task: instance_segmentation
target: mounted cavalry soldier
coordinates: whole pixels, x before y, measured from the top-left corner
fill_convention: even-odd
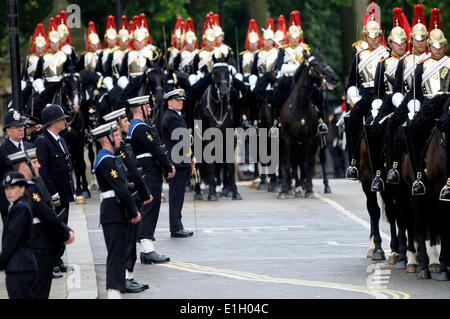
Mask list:
[[[33,95],[32,85],[34,81],[36,72],[37,70],[42,68],[42,65],[38,68],[38,64],[44,63],[41,58],[45,53],[47,49],[48,43],[46,35],[43,24],[37,24],[32,42],[31,50],[31,54],[26,57],[23,67],[22,72],[22,87],[23,105],[27,105],[28,98]]]
[[[107,123],[92,130],[91,133],[95,139],[101,143],[102,147],[97,156],[93,171],[97,178],[101,192],[100,221],[102,227],[108,254],[107,258],[106,273],[106,287],[108,294],[108,299],[121,299],[121,293],[127,292],[126,279],[126,267],[128,235],[128,222],[135,224],[141,220],[141,215],[126,186],[126,176],[122,177],[114,159],[114,146],[117,147],[120,142],[120,131],[118,131],[115,123]]]
[[[192,19],[187,17],[186,22],[186,27],[184,35],[184,39],[181,51],[177,55],[174,59],[173,66],[173,70],[185,72],[189,75],[194,74],[194,60],[195,56],[199,53],[197,46],[197,39],[194,28]]]
[[[108,70],[108,62],[112,56],[114,51],[118,50],[118,36],[116,26],[114,20],[114,16],[108,16],[106,30],[104,36],[104,40],[103,44],[107,47],[99,53],[99,58],[100,62],[98,70],[106,79],[106,73],[108,73],[108,76],[111,76],[111,70]],[[111,80],[107,80],[112,84]]]
[[[174,65],[174,61],[177,56],[181,51],[183,46],[185,25],[181,17],[177,17],[177,21],[172,34],[171,42],[171,46],[167,50],[165,58],[166,65],[166,69],[168,72],[175,71]]]
[[[198,53],[194,58],[194,72],[196,73],[197,79],[203,78],[206,74],[210,74],[212,70],[214,62],[213,61],[213,54],[218,54],[218,51],[216,51],[216,42],[217,36],[215,31],[213,28],[213,21],[209,13],[206,18],[205,23],[201,44],[202,49]]]
[[[391,109],[392,97],[394,89],[394,83],[395,73],[400,62],[402,60],[407,49],[410,28],[401,8],[393,8],[394,15],[393,26],[388,38],[388,43],[391,49],[388,57],[381,59],[378,63],[374,81],[374,93],[373,100],[371,104],[371,115],[366,118],[371,118],[371,120],[366,120],[365,126],[366,136],[366,142],[369,149],[371,168],[372,172],[375,172],[375,176],[372,182],[371,189],[373,192],[384,191],[384,184],[381,178],[381,170],[384,163],[383,149],[384,135],[384,128],[375,132],[374,128],[380,126],[378,115],[383,112],[380,110],[382,106],[386,109]]]
[[[114,143],[113,147],[114,151],[114,160],[118,169],[118,173],[125,182],[129,191],[139,210],[142,211],[142,205],[149,205],[153,198],[137,168],[137,162],[130,143],[125,143],[124,140],[129,131],[130,123],[126,115],[126,109],[122,108],[106,115],[102,118],[108,123],[115,123],[116,127],[120,128],[122,138],[119,144]],[[128,223],[127,255],[126,270],[126,290],[133,293],[143,291],[149,288],[148,285],[138,283],[133,277],[133,272],[136,261],[136,253],[137,225],[132,223]]]
[[[442,115],[442,103],[447,98],[450,86],[450,58],[445,55],[447,40],[440,28],[440,20],[439,9],[432,9],[429,31],[430,30],[427,42],[428,49],[431,55],[418,62],[415,70],[414,81],[415,88],[412,100],[407,103],[408,110],[409,124],[405,128],[405,132],[409,154],[416,179],[412,186],[412,195],[424,195],[426,191],[425,185],[421,180],[425,168],[424,151],[426,147],[426,140],[429,136],[430,131],[435,125],[435,119]],[[444,187],[440,196],[445,200],[448,193],[448,187]]]
[[[429,56],[426,41],[428,37],[428,33],[424,16],[423,8],[423,4],[414,5],[414,17],[412,25],[412,29],[410,35],[411,51],[407,52],[399,61],[395,75],[395,78],[392,99],[392,105],[396,108],[398,108],[407,94],[412,91],[414,74],[417,62],[421,61]],[[400,147],[396,147],[393,152],[392,167],[389,171],[386,178],[386,183],[398,184],[400,180],[400,175],[397,169],[402,155],[403,149]],[[394,136],[396,127],[389,126],[389,136]]]
[[[137,237],[141,244],[143,250],[140,255],[141,263],[149,264],[154,263],[164,263],[171,260],[167,257],[156,253],[152,240],[154,240],[154,234],[159,215],[161,200],[163,177],[163,173],[167,174],[167,178],[172,178],[175,174],[175,168],[162,148],[158,133],[154,128],[150,127],[147,123],[151,110],[149,104],[149,95],[128,100],[129,107],[133,116],[126,139],[131,145],[137,160],[138,167],[141,168],[145,177],[144,181],[153,197],[153,199],[150,204],[143,206],[142,211],[142,220]]]
[[[86,46],[86,51],[81,54],[76,70],[78,72],[84,69],[94,72],[98,72],[101,63],[100,56],[101,50],[101,46],[100,39],[95,29],[94,22],[90,21],[88,27]]]
[[[68,57],[71,61],[72,65],[77,65],[78,61],[77,55],[76,54],[75,49],[71,44],[71,39],[70,32],[67,21],[67,15],[65,11],[60,11],[60,13],[59,17],[57,16],[58,21],[57,22],[57,31],[59,32],[61,39],[61,49]]]
[[[376,70],[378,63],[381,59],[389,57],[388,49],[381,43],[384,39],[380,23],[380,19],[375,8],[365,15],[365,21],[364,34],[369,47],[354,55],[347,87],[347,100],[352,108],[349,115],[348,114],[344,117],[350,162],[350,166],[346,172],[346,178],[356,180],[359,178],[359,173],[356,167],[359,162],[359,144],[361,131],[363,123],[362,118],[369,112],[370,104],[373,100],[374,82]],[[376,5],[375,3],[370,3],[369,8]]]
[[[216,34],[216,39],[217,43],[216,46],[216,50],[220,53],[215,53],[216,58],[222,60],[235,68],[236,64],[233,51],[230,46],[229,46],[224,43],[223,44],[224,38],[224,33],[220,25],[219,16],[218,14],[214,14],[210,12],[213,18],[213,24],[212,26]],[[236,73],[235,69],[233,73]]]

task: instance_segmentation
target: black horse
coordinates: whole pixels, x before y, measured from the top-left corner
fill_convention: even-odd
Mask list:
[[[322,56],[316,52],[301,64],[297,69],[294,75],[294,82],[291,93],[283,105],[280,112],[281,125],[280,132],[280,167],[282,179],[281,189],[278,198],[287,198],[289,188],[288,184],[292,175],[290,169],[297,160],[303,165],[303,175],[305,179],[305,197],[308,198],[313,196],[312,178],[314,174],[314,163],[315,157],[319,143],[318,128],[319,120],[320,116],[313,98],[315,92],[322,83],[327,82],[334,86],[338,84],[338,77]]]
[[[210,128],[218,128],[222,133],[222,137],[226,138],[226,128],[234,128],[234,120],[233,109],[230,98],[231,80],[229,66],[226,62],[218,61],[214,59],[214,66],[212,72],[212,83],[208,86],[199,103],[198,110],[198,117],[201,121],[202,125],[202,136],[204,137],[204,132]],[[208,200],[215,201],[219,198],[216,191],[216,187],[219,183],[220,170],[223,169],[223,191],[229,192],[233,200],[238,200],[242,199],[238,192],[235,177],[235,170],[234,163],[226,163],[227,155],[234,159],[234,153],[235,141],[233,135],[233,141],[219,141],[203,142],[203,147],[212,147],[207,145],[214,142],[222,150],[215,149],[215,156],[218,151],[222,151],[223,157],[223,163],[219,163],[215,162],[209,163],[203,159],[203,166],[205,174],[205,179],[208,186]],[[232,154],[227,154],[227,143],[233,143]]]

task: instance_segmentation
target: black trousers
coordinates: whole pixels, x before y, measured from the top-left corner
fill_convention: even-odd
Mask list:
[[[191,167],[182,167],[176,168],[176,173],[174,177],[168,180],[169,188],[169,208],[170,230],[172,233],[183,229],[183,225],[181,221],[182,217],[181,211],[184,202],[185,188],[186,182],[188,179],[192,170]]]
[[[158,219],[160,210],[161,203],[162,181],[163,183],[161,172],[159,169],[152,169],[149,173],[145,172],[144,181],[153,197],[153,200],[147,205],[142,206],[141,214],[142,218],[139,224],[140,224],[137,239],[139,241],[143,239],[150,239],[154,234]]]
[[[33,295],[33,290],[32,290],[34,279],[35,281],[36,272],[6,272],[5,281],[7,291],[9,299],[32,299]]]
[[[114,223],[102,224],[103,232],[107,250],[106,280],[106,289],[114,289],[123,292],[125,291],[125,276],[127,253],[128,225],[125,223]]]
[[[38,271],[33,284],[33,299],[48,299],[50,293],[53,276],[53,270],[55,258],[57,252],[54,250],[46,249],[42,249],[38,250],[36,249],[32,251],[34,251],[36,258],[38,266]]]
[[[137,235],[137,231],[138,229],[137,224],[129,223],[128,222],[127,228],[128,232],[127,245],[127,253],[126,268],[129,272],[133,272],[134,268],[137,258],[136,241]]]
[[[66,246],[62,244],[61,243],[60,247],[57,252],[55,258],[55,262],[54,266],[56,267],[57,266],[64,265],[64,263],[61,257],[64,255],[65,250]],[[68,221],[69,211],[69,202],[61,202],[61,206],[56,209],[55,210],[58,215],[65,207],[67,210],[67,214],[65,214],[65,216],[62,220],[63,223],[67,225]]]

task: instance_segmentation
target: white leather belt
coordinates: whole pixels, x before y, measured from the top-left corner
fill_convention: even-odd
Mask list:
[[[100,194],[100,199],[101,201],[105,199],[115,197],[115,193],[114,190],[109,190],[111,191],[107,191]]]
[[[134,77],[136,77],[141,75],[145,72],[132,72],[134,73],[129,73],[129,76]]]
[[[139,155],[138,156],[137,154],[136,159],[139,159],[147,157],[152,157],[152,154],[148,153],[144,153]]]
[[[60,76],[50,76],[52,77],[47,77],[44,79],[48,82],[57,82],[61,81],[62,77]]]
[[[40,219],[36,217],[34,217],[33,220],[33,224],[37,224],[41,223]]]
[[[445,92],[440,91],[432,94],[424,94],[424,97],[428,99],[431,99],[438,95],[444,94]]]
[[[371,82],[363,82],[362,85],[364,88],[369,88],[374,87],[374,81],[369,81]]]

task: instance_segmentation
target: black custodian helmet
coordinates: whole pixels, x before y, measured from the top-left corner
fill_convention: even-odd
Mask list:
[[[4,121],[4,125],[3,130],[6,131],[6,127],[7,128],[11,126],[25,126],[25,123],[23,118],[19,111],[18,111],[14,109],[9,109],[5,115]]]

